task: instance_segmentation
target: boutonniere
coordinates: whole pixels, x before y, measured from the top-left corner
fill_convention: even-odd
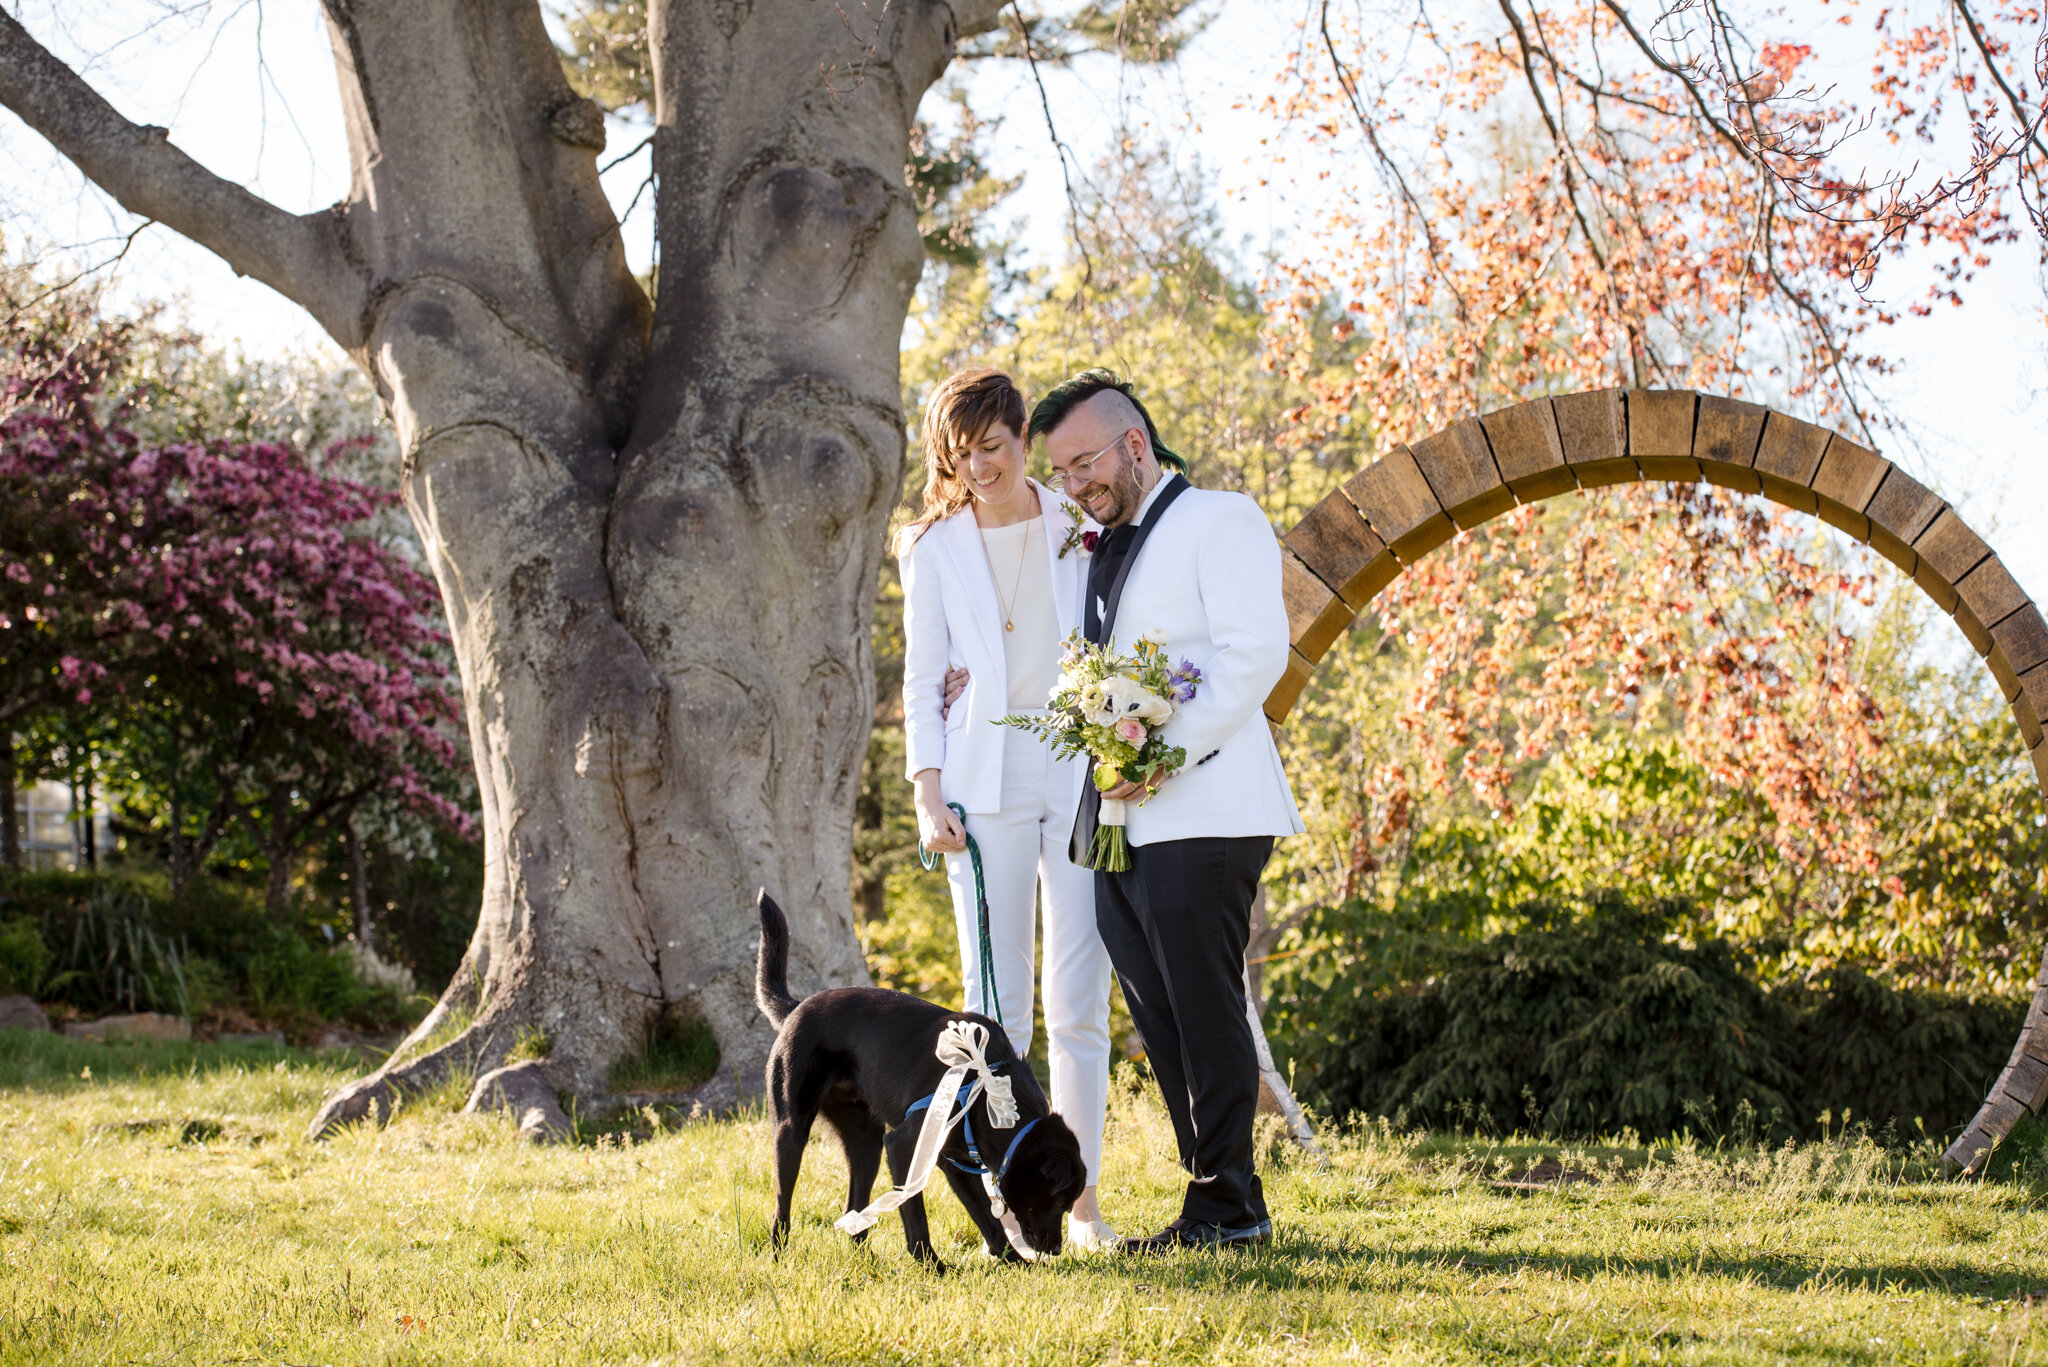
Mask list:
[[[1078,548],[1083,554],[1093,554],[1100,534],[1092,530],[1084,530],[1085,515],[1079,505],[1067,500],[1062,500],[1061,510],[1073,523],[1066,533],[1057,557],[1063,559],[1069,552]]]

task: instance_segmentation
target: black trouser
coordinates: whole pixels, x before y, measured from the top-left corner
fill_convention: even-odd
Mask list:
[[[1251,905],[1275,840],[1263,837],[1186,839],[1131,847],[1128,872],[1096,872],[1098,926],[1174,1126],[1181,1165],[1191,1175],[1181,1217],[1234,1230],[1268,1219],[1260,1182],[1253,1168],[1253,1129],[1259,1077],[1243,982]]]

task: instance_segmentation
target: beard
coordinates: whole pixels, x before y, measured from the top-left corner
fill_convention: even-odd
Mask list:
[[[1100,486],[1109,494],[1110,506],[1098,519],[1105,528],[1126,525],[1136,516],[1146,496],[1146,490],[1140,485],[1135,465],[1126,461],[1110,479],[1102,481]]]

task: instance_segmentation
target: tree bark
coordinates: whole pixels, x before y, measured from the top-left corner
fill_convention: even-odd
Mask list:
[[[248,823],[267,861],[266,910],[274,922],[281,919],[289,904],[292,856],[296,843],[289,828],[289,798],[287,785],[278,783],[271,786],[267,828],[254,821]]]
[[[485,903],[462,969],[413,1040],[465,1009],[474,1020],[453,1043],[395,1061],[330,1098],[313,1131],[388,1111],[396,1093],[499,1062],[523,1026],[547,1031],[552,1084],[591,1099],[661,1010],[674,1004],[708,1021],[723,1053],[715,1097],[755,1092],[771,1034],[752,1004],[753,889],[766,884],[790,913],[797,990],[867,980],[850,916],[851,807],[872,711],[868,616],[885,526],[901,473],[898,341],[923,252],[903,171],[917,102],[948,61],[956,35],[994,22],[991,0],[916,0],[855,10],[806,0],[656,0],[648,7],[657,97],[654,155],[661,294],[652,306],[630,273],[595,171],[603,118],[569,89],[534,0],[325,0],[353,159],[350,198],[326,213],[292,217],[205,172],[152,130],[135,128],[0,11],[0,97],[130,209],[162,220],[305,305],[378,384],[405,452],[404,491],[447,606],[479,777],[486,861]]]
[[[368,868],[362,840],[353,825],[352,819],[345,819],[341,824],[351,898],[356,943],[364,953],[374,953],[374,929],[368,892]]]
[[[88,750],[80,772],[79,799],[81,842],[81,861],[84,868],[96,871],[98,867],[97,846],[97,828],[91,754]]]
[[[11,731],[0,727],[0,771],[0,867],[19,869],[22,865],[22,846],[18,810],[17,771]]]

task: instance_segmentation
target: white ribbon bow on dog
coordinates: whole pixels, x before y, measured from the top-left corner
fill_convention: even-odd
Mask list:
[[[1014,1129],[1019,1117],[1014,1095],[1012,1078],[995,1075],[985,1057],[988,1034],[986,1027],[976,1022],[957,1020],[948,1023],[939,1037],[935,1051],[938,1059],[952,1067],[967,1066],[976,1072],[987,1094],[989,1122],[998,1129]]]
[[[976,1022],[960,1020],[949,1022],[940,1035],[934,1053],[948,1068],[934,1093],[916,1143],[904,1183],[858,1211],[848,1211],[834,1225],[851,1236],[872,1227],[882,1215],[894,1210],[922,1192],[937,1164],[948,1131],[965,1120],[976,1095],[986,1091],[990,1124],[1002,1129],[1015,1128],[1018,1117],[1011,1078],[996,1076],[984,1057],[988,1036],[986,1027]],[[977,1075],[975,1084],[962,1096],[962,1084],[971,1070]],[[993,1182],[985,1177],[985,1184],[993,1189]]]

